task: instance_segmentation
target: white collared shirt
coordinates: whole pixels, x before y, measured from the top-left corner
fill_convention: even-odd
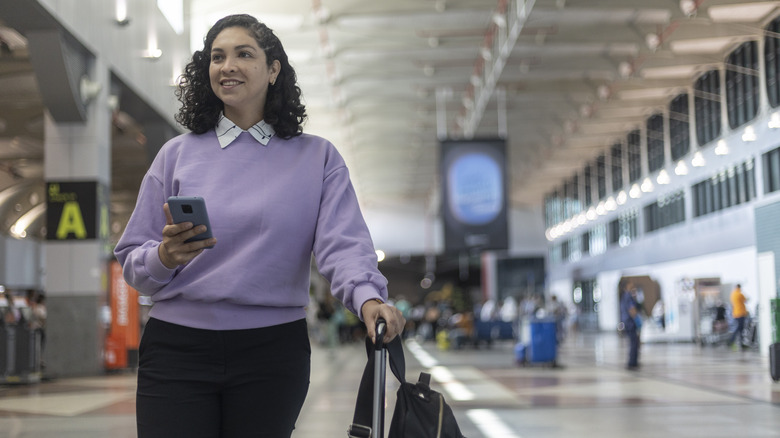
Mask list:
[[[239,127],[222,113],[215,129],[220,145],[223,149],[232,143],[244,130]],[[252,126],[248,131],[257,141],[263,145],[267,145],[271,138],[276,132],[271,125],[262,120]]]

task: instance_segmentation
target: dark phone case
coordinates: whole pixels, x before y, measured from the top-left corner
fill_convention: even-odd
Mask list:
[[[192,222],[194,226],[203,225],[207,227],[206,231],[191,238],[185,242],[189,242],[207,239],[213,237],[210,223],[204,199],[202,197],[190,196],[170,196],[167,201],[174,221],[174,223],[188,222]],[[191,206],[191,212],[185,212],[184,206]]]

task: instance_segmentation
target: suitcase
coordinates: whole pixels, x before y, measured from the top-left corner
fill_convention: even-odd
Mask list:
[[[385,382],[388,361],[392,372],[400,384],[397,394],[395,406],[389,428],[389,436],[408,438],[421,437],[465,438],[461,432],[451,407],[447,404],[442,394],[430,388],[431,374],[422,372],[417,383],[407,382],[405,376],[405,362],[401,338],[397,337],[389,342],[385,342],[386,324],[381,318],[377,323],[375,345],[370,339],[366,340],[368,359],[361,380],[352,423],[348,430],[348,438],[383,438],[385,418]]]
[[[384,337],[386,333],[386,321],[380,317],[376,324],[376,342],[372,345],[367,340],[367,348],[373,349],[373,355],[369,355],[369,361],[373,361],[373,373],[369,373],[370,365],[366,368],[361,381],[361,388],[371,385],[373,389],[370,417],[370,428],[367,420],[369,413],[367,409],[368,403],[363,399],[365,392],[359,391],[353,422],[348,429],[348,438],[384,438],[385,396],[385,387],[387,363],[387,351],[384,347]]]
[[[770,374],[773,381],[777,382],[780,378],[780,343],[774,343],[769,346],[769,358]]]

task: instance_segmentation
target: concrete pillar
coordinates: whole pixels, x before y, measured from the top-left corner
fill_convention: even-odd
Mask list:
[[[47,226],[48,236],[45,245],[45,288],[48,312],[47,339],[44,357],[47,374],[58,376],[90,375],[104,371],[102,353],[107,327],[102,317],[107,297],[107,265],[111,255],[108,245],[108,195],[110,186],[111,154],[111,112],[108,102],[108,92],[110,88],[110,76],[108,68],[98,59],[89,59],[87,68],[89,79],[100,85],[100,90],[88,100],[86,122],[58,122],[47,112],[45,119],[44,141],[45,147],[45,178],[47,183],[48,215]],[[60,236],[51,228],[58,220],[53,201],[75,197],[73,193],[51,188],[58,182],[63,188],[74,182],[96,187],[96,200],[92,212],[81,213],[98,215],[93,225],[87,225],[92,235],[87,237],[78,233],[70,233],[67,226],[59,228]]]

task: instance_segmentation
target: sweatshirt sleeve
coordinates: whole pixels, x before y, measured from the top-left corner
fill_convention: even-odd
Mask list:
[[[386,301],[388,296],[387,280],[378,270],[376,255],[369,231],[360,210],[355,192],[350,180],[348,169],[336,151],[332,149],[333,154],[329,159],[331,165],[329,170],[327,164],[323,184],[319,215],[315,231],[314,254],[319,270],[331,284],[332,294],[344,304],[346,308],[361,318],[360,309],[365,301],[376,298]]]
[[[158,248],[162,239],[162,229],[165,224],[165,217],[163,207],[165,200],[164,191],[161,183],[152,173],[151,168],[142,182],[135,208],[122,236],[116,246],[114,253],[123,268],[123,275],[127,283],[145,295],[152,295],[168,284],[177,270],[165,267],[159,259]]]

